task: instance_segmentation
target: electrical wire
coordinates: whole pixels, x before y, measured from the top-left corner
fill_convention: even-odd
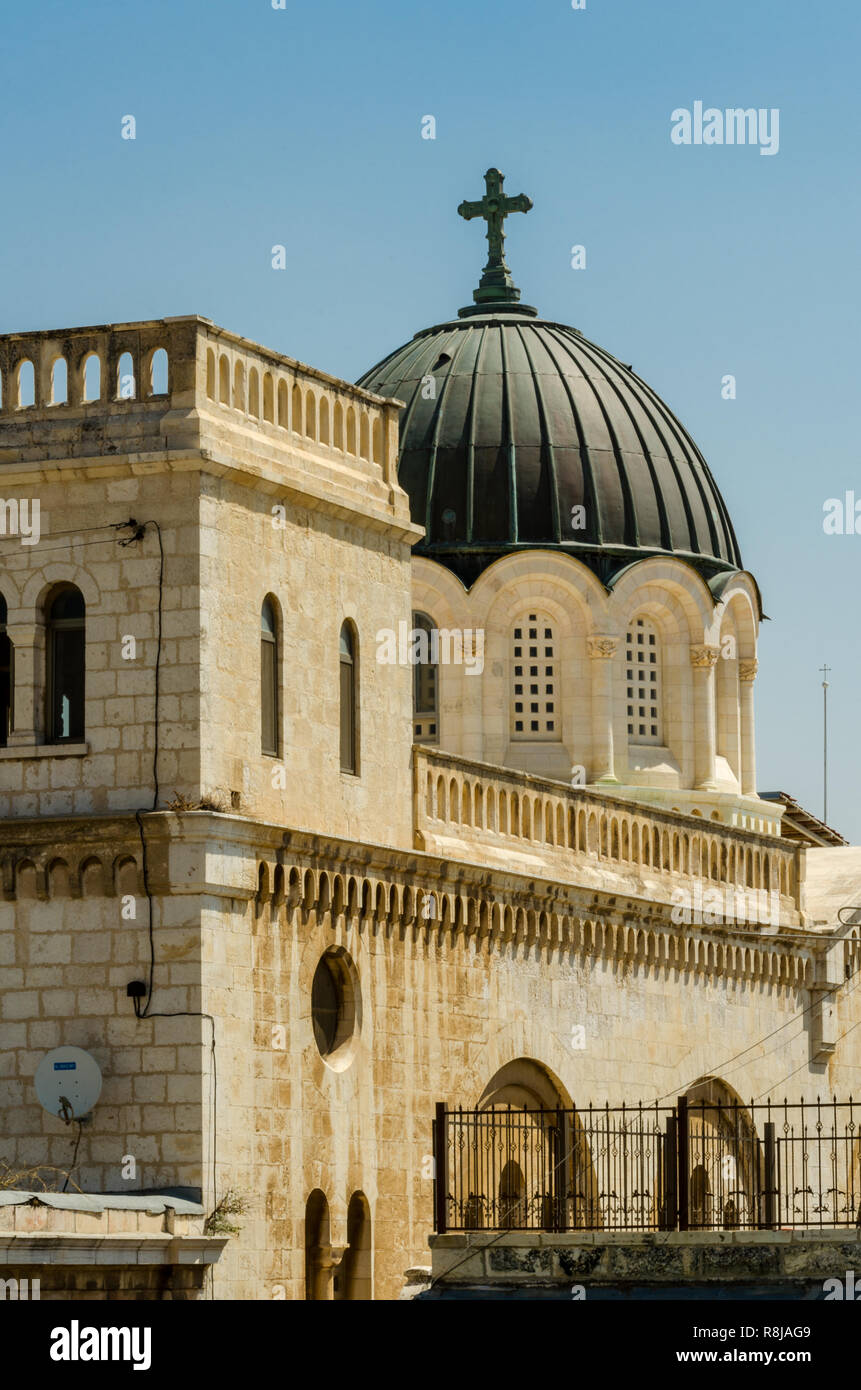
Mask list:
[[[49,539],[65,536],[81,534],[88,534],[96,531],[121,529],[127,523],[103,523],[98,525],[86,527],[82,526],[63,531],[55,531],[47,534]],[[4,541],[20,541],[20,536],[13,533],[6,535],[0,536],[0,544]]]
[[[118,543],[125,547],[142,541],[148,527],[155,528],[159,550],[159,563],[155,669],[154,674],[154,728],[152,773],[153,791],[151,808],[136,809],[134,813],[141,845],[141,878],[148,911],[149,973],[147,982],[145,1002],[141,1008],[138,998],[133,996],[133,1007],[136,1018],[140,1021],[147,1019],[189,1017],[207,1019],[211,1028],[212,1121],[211,1128],[213,1205],[217,1195],[217,1125],[218,1087],[216,1041],[216,1022],[214,1016],[204,1011],[150,1011],[154,987],[155,959],[154,922],[154,901],[150,885],[148,848],[142,815],[157,811],[160,791],[158,768],[160,741],[160,676],[163,636],[164,547],[160,524],[153,519],[140,523],[131,518],[127,523],[122,523],[118,529],[133,528],[133,534]]]
[[[82,1136],[83,1124],[81,1120],[78,1120],[78,1132],[73,1152],[71,1164],[67,1172],[62,1191],[66,1192],[70,1178],[75,1169],[77,1161],[77,1156]]]
[[[754,1099],[754,1103],[760,1101],[763,1096],[767,1096],[770,1092],[775,1090],[800,1071],[806,1068],[809,1064],[805,1062],[802,1064]],[[861,1020],[859,1020],[839,1035],[835,1042],[835,1046],[857,1028],[861,1026]]]

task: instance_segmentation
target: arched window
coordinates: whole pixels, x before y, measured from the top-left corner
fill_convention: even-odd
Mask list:
[[[101,361],[96,353],[91,352],[86,356],[83,366],[83,374],[84,390],[83,399],[84,403],[101,400]]]
[[[0,593],[0,746],[7,746],[8,735],[12,727],[13,693],[14,688],[13,669],[13,647],[7,632],[7,606],[5,598]]]
[[[17,403],[19,408],[27,408],[35,404],[35,374],[33,362],[27,359],[19,363],[17,379]]]
[[[117,399],[134,399],[136,395],[136,388],[133,359],[130,352],[125,352],[120,356],[117,366],[117,388],[116,393]]]
[[[554,633],[550,618],[539,612],[531,612],[515,623],[512,630],[511,735],[513,740],[560,740],[561,722],[559,718],[557,657]]]
[[[169,364],[167,352],[162,348],[158,348],[153,352],[149,367],[149,381],[148,394],[152,396],[168,394],[169,380]]]
[[[433,620],[423,613],[417,612],[413,614],[413,641],[417,656],[414,672],[414,737],[417,741],[435,743],[439,742],[438,727],[438,633]]]
[[[637,618],[629,628],[626,637],[626,700],[628,740],[630,744],[663,744],[661,710],[661,658],[659,637],[654,626],[647,619]]]
[[[78,589],[68,585],[56,591],[46,605],[47,632],[47,729],[49,742],[80,742],[84,735],[85,662],[85,607],[83,598]]]
[[[275,605],[268,596],[263,603],[261,611],[261,749],[264,754],[278,757],[279,752],[278,741],[278,647],[277,621]]]
[[[51,405],[64,404],[68,402],[68,369],[65,357],[59,357],[53,362],[51,377]]]
[[[345,621],[340,631],[340,762],[342,771],[356,774],[358,770],[357,668],[358,661],[354,631],[351,624]]]

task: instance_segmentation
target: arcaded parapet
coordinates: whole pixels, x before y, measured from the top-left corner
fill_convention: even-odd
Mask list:
[[[411,843],[410,670],[375,662],[375,634],[409,615],[409,546],[418,535],[396,477],[397,405],[193,317],[0,337],[0,482],[7,524],[0,554],[0,617],[14,653],[14,690],[0,710],[0,816],[65,815],[205,804],[346,834],[357,830],[386,842]],[[342,641],[346,623],[352,636],[352,755],[343,754]],[[70,628],[81,637],[71,689],[57,688],[55,645]],[[267,610],[276,689],[267,693],[261,678],[262,616]],[[387,760],[369,756],[385,744]]]

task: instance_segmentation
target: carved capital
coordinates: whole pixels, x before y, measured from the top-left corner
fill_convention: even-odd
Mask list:
[[[715,667],[721,650],[717,647],[706,644],[692,644],[689,649],[691,664],[695,669],[709,669]]]
[[[616,655],[619,641],[618,637],[605,635],[595,635],[587,637],[587,648],[589,657],[595,659],[611,659]]]
[[[758,660],[754,658],[752,659],[741,659],[738,666],[739,680],[743,682],[751,682],[755,679],[758,668]]]

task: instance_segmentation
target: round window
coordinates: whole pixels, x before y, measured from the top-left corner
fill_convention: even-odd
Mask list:
[[[336,1070],[344,1070],[352,1060],[360,1018],[358,979],[352,960],[342,948],[331,948],[324,953],[317,965],[312,984],[311,1012],[315,1041],[320,1054],[329,1066]]]

